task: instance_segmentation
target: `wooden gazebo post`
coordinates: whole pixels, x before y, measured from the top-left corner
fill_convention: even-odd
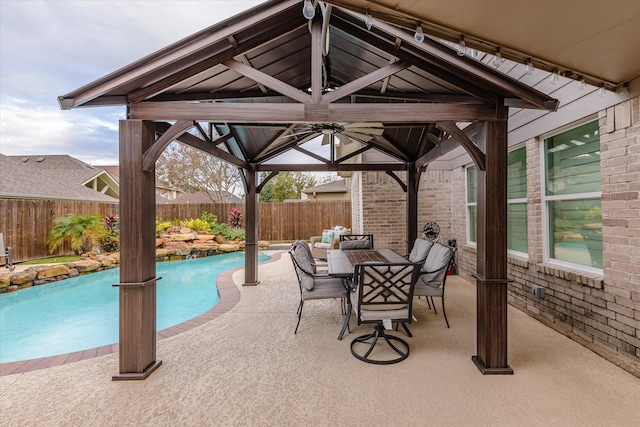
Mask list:
[[[154,142],[154,123],[150,121],[134,120],[120,120],[119,166],[120,170],[120,283],[113,285],[119,287],[119,373],[113,376],[113,380],[139,380],[144,379],[163,363],[156,360],[156,281],[155,252],[155,167],[147,172],[143,171],[143,154]]]
[[[244,285],[258,285],[258,212],[257,173],[255,163],[250,163],[246,173],[246,184],[247,190],[245,202],[245,276]]]
[[[407,203],[406,208],[406,227],[407,231],[406,248],[406,254],[409,254],[413,248],[414,241],[417,236],[418,195],[419,175],[417,171],[415,162],[407,162],[406,169],[407,176],[406,183],[407,183],[406,196]]]
[[[483,374],[513,374],[513,370],[508,366],[507,359],[507,178],[507,108],[499,106],[498,121],[487,121],[478,139],[478,145],[486,155],[486,170],[478,170],[477,207],[477,273],[475,277],[477,281],[477,354],[471,358]]]

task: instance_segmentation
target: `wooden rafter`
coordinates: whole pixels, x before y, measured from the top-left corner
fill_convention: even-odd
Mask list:
[[[473,160],[479,170],[486,170],[486,162],[485,155],[475,143],[453,122],[440,122],[435,125],[444,130],[452,136],[462,145]]]
[[[322,96],[322,101],[326,103],[330,103],[354,93],[372,84],[409,67],[409,64],[402,62],[394,62],[394,63],[378,69],[366,75],[348,83],[333,91],[327,93]]]
[[[194,121],[184,120],[182,121],[178,121],[169,128],[164,131],[159,138],[155,141],[153,145],[146,150],[143,156],[143,171],[148,172],[153,171],[155,166],[156,161],[169,144],[175,140],[194,126]]]

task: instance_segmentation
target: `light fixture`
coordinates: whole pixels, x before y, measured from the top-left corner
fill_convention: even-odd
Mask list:
[[[578,79],[578,88],[579,90],[583,90],[586,89],[587,85],[585,81],[583,76],[580,76]]]
[[[526,75],[531,75],[534,73],[535,69],[535,68],[532,62],[531,58],[528,58],[526,62]]]
[[[558,69],[556,68],[554,68],[552,73],[551,76],[550,82],[552,85],[556,85],[559,81],[560,80],[559,78]]]
[[[365,20],[364,22],[367,29],[367,30],[371,30],[373,23],[373,19],[369,12],[369,10],[367,10],[366,13]]]
[[[304,0],[303,9],[303,16],[307,19],[313,19],[315,15],[315,8],[313,5],[311,0]]]
[[[464,56],[466,53],[466,45],[464,37],[464,35],[460,35],[459,44],[458,42],[457,49],[457,54],[460,56]]]
[[[605,84],[601,84],[597,92],[599,97],[601,97],[601,98],[606,96],[606,91],[604,85]]]
[[[421,43],[423,42],[425,37],[421,26],[418,24],[416,28],[416,31],[414,35],[414,39],[416,43]]]
[[[496,47],[495,56],[494,54],[493,63],[494,67],[498,68],[504,61],[504,59],[502,57],[500,47]]]
[[[629,96],[630,94],[628,83],[624,83],[623,85],[618,88],[618,93],[621,95],[625,96]]]

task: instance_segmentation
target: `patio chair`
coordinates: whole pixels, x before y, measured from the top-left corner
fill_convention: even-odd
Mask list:
[[[366,249],[374,249],[373,238],[373,234],[344,234],[340,236],[340,250]]]
[[[423,238],[417,238],[414,243],[413,247],[410,253],[407,257],[409,261],[416,263],[424,263],[430,250],[434,244],[434,241]]]
[[[5,263],[5,265],[9,270],[12,273],[15,268],[12,258],[12,249],[9,247],[5,247],[4,239],[3,237],[3,233],[0,233],[0,258],[6,258]]]
[[[410,263],[364,263],[355,265],[354,282],[355,291],[351,298],[354,311],[359,325],[363,323],[375,323],[374,329],[372,333],[355,338],[351,344],[351,353],[358,359],[367,363],[378,364],[390,364],[397,363],[407,358],[409,354],[409,344],[401,338],[385,333],[385,327],[390,330],[393,322],[401,323],[409,336],[413,336],[405,324],[412,322],[412,304],[414,287],[419,274],[420,264]],[[389,348],[379,349],[373,353],[379,343],[385,343]]]
[[[303,241],[298,241],[293,244],[289,252],[294,266],[299,286],[300,296],[300,300],[297,312],[298,319],[294,334],[296,334],[299,326],[305,301],[324,299],[341,299],[341,309],[343,314],[346,314],[345,302],[348,295],[347,290],[341,279],[335,278],[322,274],[317,274],[313,258],[308,255],[308,245],[305,250],[307,243]]]
[[[449,265],[453,262],[456,249],[439,243],[434,243],[430,249],[420,272],[420,276],[417,281],[414,292],[414,296],[426,298],[429,308],[433,307],[434,313],[438,314],[433,299],[437,297],[441,298],[442,304],[442,309],[447,327],[450,328],[445,308],[444,295],[448,269]]]
[[[327,251],[330,250],[338,249],[340,241],[339,239],[340,235],[351,232],[347,229],[332,229],[330,230],[323,230],[322,236],[314,236],[310,237],[310,247],[313,257],[322,260],[327,260]]]

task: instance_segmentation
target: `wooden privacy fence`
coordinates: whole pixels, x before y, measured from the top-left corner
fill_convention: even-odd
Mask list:
[[[0,230],[4,235],[5,245],[12,248],[14,263],[51,256],[48,251],[46,240],[56,218],[70,214],[85,214],[96,213],[103,215],[119,213],[119,204],[73,201],[0,199]],[[351,228],[351,201],[306,201],[281,203],[271,202],[258,204],[259,231],[259,240],[288,241],[299,239],[308,239],[314,235],[320,235],[322,230],[336,225],[340,225]],[[156,216],[165,220],[197,218],[205,211],[217,215],[219,223],[227,223],[232,206],[242,211],[242,224],[244,228],[245,208],[244,203],[205,203],[203,204],[156,204]],[[53,255],[60,255],[72,253],[70,242],[66,241]]]

